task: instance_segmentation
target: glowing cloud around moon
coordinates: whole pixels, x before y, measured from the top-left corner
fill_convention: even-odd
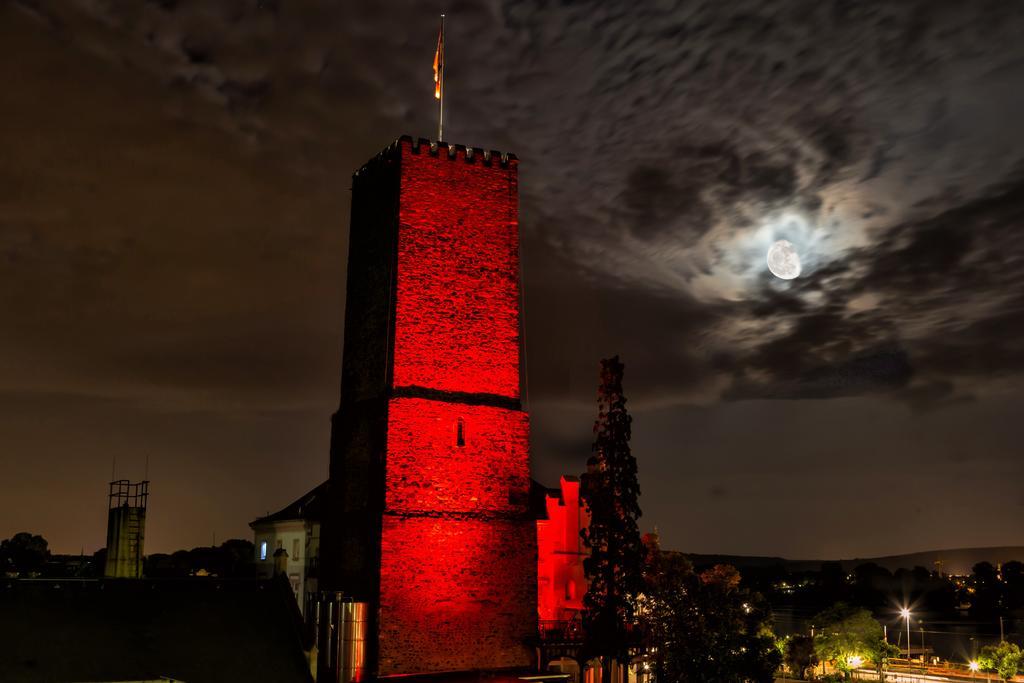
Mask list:
[[[767,254],[767,264],[769,269],[776,277],[786,280],[790,280],[799,276],[801,272],[801,264],[800,259],[793,245],[788,240],[777,240],[770,248]]]

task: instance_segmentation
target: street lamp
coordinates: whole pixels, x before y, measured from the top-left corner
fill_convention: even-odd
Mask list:
[[[911,613],[908,607],[902,608],[900,613],[902,617],[906,620],[907,640],[907,656],[908,664],[911,659],[910,628],[910,619]]]

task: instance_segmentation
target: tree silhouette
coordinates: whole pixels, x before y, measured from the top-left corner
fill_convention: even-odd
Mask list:
[[[0,542],[0,571],[23,573],[24,574],[36,573],[42,570],[44,564],[50,557],[48,543],[42,536],[24,532],[20,532],[11,537]]]
[[[771,613],[762,595],[744,588],[739,572],[730,565],[718,565],[698,574],[687,559],[679,553],[661,552],[655,544],[650,544],[646,569],[647,583],[643,598],[644,618],[649,627],[649,641],[654,661],[654,678],[661,683],[732,683],[737,681],[771,683],[781,660],[772,629]],[[807,642],[807,657],[813,655],[813,642]]]
[[[786,641],[783,657],[786,668],[800,680],[804,680],[808,670],[812,668],[818,662],[815,650],[814,638],[808,635],[798,634],[793,636]]]
[[[602,681],[611,682],[611,661],[627,666],[630,658],[631,628],[635,620],[635,599],[642,589],[644,551],[637,524],[641,511],[638,504],[639,490],[636,461],[630,450],[631,418],[626,409],[622,385],[624,366],[616,356],[602,361],[600,385],[598,391],[599,414],[594,426],[595,438],[592,456],[582,482],[582,497],[590,512],[590,525],[580,533],[591,554],[583,563],[589,581],[582,618],[584,629],[584,653],[587,659],[600,656],[602,663]]]
[[[975,590],[971,599],[971,613],[981,617],[987,617],[998,612],[1001,608],[1002,588],[996,568],[990,563],[985,560],[974,565],[972,569],[972,579]]]

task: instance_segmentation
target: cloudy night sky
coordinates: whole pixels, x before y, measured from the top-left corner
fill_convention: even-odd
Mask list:
[[[689,551],[837,558],[951,547],[1024,544],[1024,421],[1024,41],[1024,2],[691,0],[680,2],[457,1],[447,4],[446,138],[519,155],[528,385],[534,477],[548,484],[582,469],[590,451],[599,358],[622,354],[642,490],[643,529],[660,528],[664,547]],[[247,522],[288,503],[327,477],[329,417],[338,404],[351,172],[398,136],[437,134],[431,69],[439,8],[423,3],[264,0],[151,2],[0,0],[0,539],[23,529],[44,535],[56,552],[91,552],[104,544],[106,489],[114,460],[118,477],[152,478],[146,550],[159,553],[251,534]],[[766,271],[765,252],[777,238],[793,242],[804,264],[802,277],[784,282]]]

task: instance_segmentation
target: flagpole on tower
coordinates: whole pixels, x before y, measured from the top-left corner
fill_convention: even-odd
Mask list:
[[[437,49],[435,53],[434,66],[435,96],[439,101],[438,139],[439,143],[443,138],[443,118],[444,110],[443,106],[444,94],[444,20],[445,16],[442,12],[440,22],[440,28]]]

